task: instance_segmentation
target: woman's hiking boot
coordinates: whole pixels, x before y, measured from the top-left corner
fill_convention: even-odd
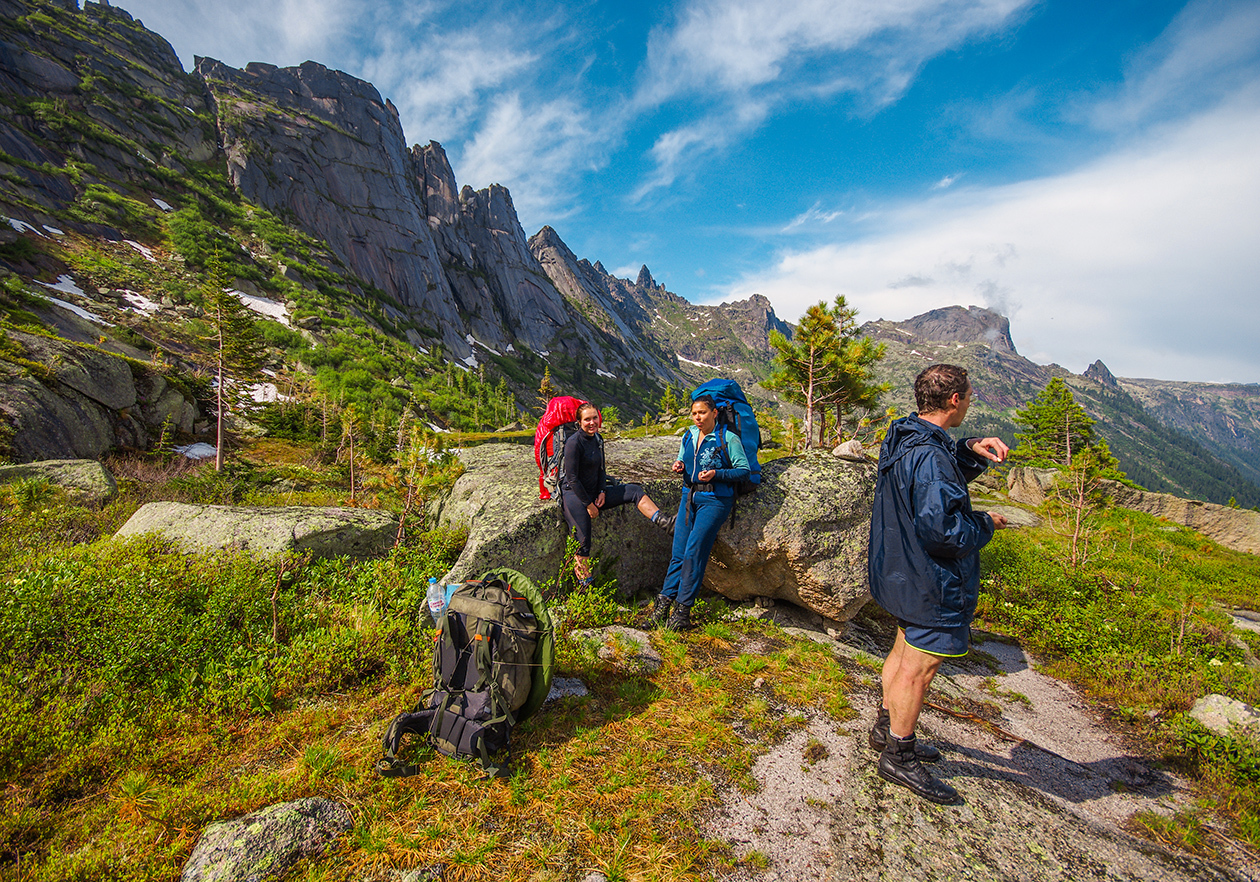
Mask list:
[[[674,533],[674,529],[677,517],[676,515],[666,515],[662,512],[652,522],[666,532],[672,535]]]
[[[874,727],[870,730],[868,741],[870,748],[878,753],[882,753],[885,749],[889,738],[890,728],[890,712],[881,706]],[[941,755],[939,750],[931,745],[916,742],[915,755],[920,762],[933,763],[940,760]]]
[[[694,627],[690,617],[690,607],[678,605],[674,607],[665,626],[669,630],[678,632],[690,630]]]
[[[916,794],[932,802],[945,805],[962,802],[958,792],[951,786],[934,778],[924,769],[916,755],[916,739],[913,734],[904,739],[890,734],[884,751],[879,758],[878,773],[880,777],[890,782],[907,788]]]
[[[669,616],[673,601],[669,598],[662,595],[658,595],[648,616],[648,622],[652,627],[659,627],[664,625]]]

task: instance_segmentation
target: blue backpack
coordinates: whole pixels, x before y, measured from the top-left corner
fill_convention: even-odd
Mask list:
[[[761,482],[761,470],[757,455],[760,447],[760,430],[753,411],[739,385],[735,381],[727,379],[712,379],[698,386],[691,394],[692,401],[704,395],[711,395],[718,407],[717,426],[728,428],[738,436],[742,444],[750,466],[750,477],[737,486],[737,495],[741,496],[755,491]],[[719,439],[724,441],[724,433],[718,433]]]

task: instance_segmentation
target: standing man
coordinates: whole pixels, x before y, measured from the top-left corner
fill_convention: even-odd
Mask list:
[[[945,430],[961,426],[969,407],[972,393],[965,368],[936,363],[916,376],[914,391],[919,412],[893,422],[881,446],[869,545],[869,589],[877,603],[898,620],[897,636],[882,670],[883,704],[869,738],[870,747],[881,752],[878,775],[933,802],[948,804],[960,801],[956,789],[932,777],[920,763],[939,760],[939,750],[916,742],[914,732],[926,692],[944,659],[966,656],[979,587],[979,551],[1007,522],[1003,515],[972,511],[966,484],[994,462],[1003,463],[1010,449],[997,437],[954,441]]]

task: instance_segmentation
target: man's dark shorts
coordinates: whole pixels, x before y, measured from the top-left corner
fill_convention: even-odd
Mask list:
[[[904,631],[906,643],[913,648],[927,654],[945,658],[961,657],[968,654],[970,639],[970,625],[964,625],[952,628],[940,627],[926,627],[899,621],[899,627]]]

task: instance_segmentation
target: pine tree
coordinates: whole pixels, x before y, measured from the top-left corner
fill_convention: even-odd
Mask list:
[[[843,296],[838,296],[832,308],[821,302],[808,308],[791,340],[777,331],[771,333],[770,342],[775,352],[773,374],[763,385],[782,392],[789,400],[805,408],[804,440],[807,447],[814,444],[814,413],[835,408],[838,430],[855,409],[870,410],[878,406],[879,398],[888,387],[873,382],[874,364],[884,357],[884,347],[862,336],[856,322],[857,311],[848,306]]]
[[[667,383],[663,393],[658,402],[660,410],[660,415],[662,419],[668,417],[671,421],[675,418],[680,407],[680,403],[678,395],[672,385]]]
[[[1028,427],[1028,432],[1015,434],[1016,444],[1009,458],[1010,464],[1041,467],[1070,467],[1075,453],[1097,446],[1098,440],[1093,429],[1094,422],[1076,401],[1070,388],[1060,377],[1054,377],[1040,393],[1021,410],[1016,412],[1015,417],[1017,423]]]
[[[537,400],[540,406],[539,412],[540,416],[546,412],[546,409],[551,399],[559,395],[559,391],[551,379],[549,366],[545,366],[544,374],[541,380],[538,391]]]
[[[205,315],[212,329],[209,339],[213,348],[213,366],[216,382],[216,471],[221,470],[224,462],[225,420],[229,415],[250,410],[255,403],[242,384],[245,379],[257,373],[265,361],[265,348],[255,326],[254,316],[237,295],[227,290],[227,274],[216,246],[209,256],[204,294]]]

